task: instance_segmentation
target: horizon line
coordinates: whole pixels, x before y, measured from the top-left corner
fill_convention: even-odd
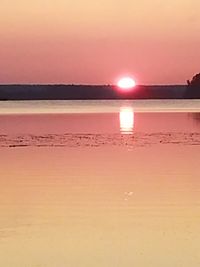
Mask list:
[[[63,86],[61,85],[68,86],[104,86],[113,87],[118,85],[116,84],[90,84],[82,83],[84,84],[78,83],[0,83],[0,86],[6,85],[7,86],[36,86],[40,85],[45,86],[45,85],[56,86]],[[174,84],[138,84],[135,86],[187,86],[187,84],[183,84],[178,83]]]

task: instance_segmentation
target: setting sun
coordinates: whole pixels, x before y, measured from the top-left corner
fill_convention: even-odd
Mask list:
[[[117,84],[119,88],[127,90],[129,90],[135,87],[136,85],[136,84],[135,80],[130,77],[124,77],[120,79]]]

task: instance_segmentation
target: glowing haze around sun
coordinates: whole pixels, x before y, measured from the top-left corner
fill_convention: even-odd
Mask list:
[[[132,77],[126,76],[128,77],[123,77],[118,80],[117,85],[120,89],[125,90],[131,90],[136,86],[136,82]]]

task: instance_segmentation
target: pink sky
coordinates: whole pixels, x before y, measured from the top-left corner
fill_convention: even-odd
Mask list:
[[[7,0],[1,0],[0,19],[0,83],[89,83],[96,84],[113,83],[117,77],[127,73],[133,75],[140,84],[167,84],[184,83],[196,73],[200,71],[200,34],[200,19],[199,15],[200,5],[200,0],[171,0],[165,1],[151,0],[142,0],[138,1],[130,0],[106,0],[98,1],[84,0],[74,1],[64,0],[50,1],[32,0],[28,1],[22,0],[15,1]]]

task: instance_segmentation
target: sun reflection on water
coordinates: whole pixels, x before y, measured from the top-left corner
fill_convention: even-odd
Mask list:
[[[126,134],[133,134],[134,124],[134,112],[132,108],[130,107],[122,107],[120,110],[119,118],[120,120],[120,129],[121,133]]]

